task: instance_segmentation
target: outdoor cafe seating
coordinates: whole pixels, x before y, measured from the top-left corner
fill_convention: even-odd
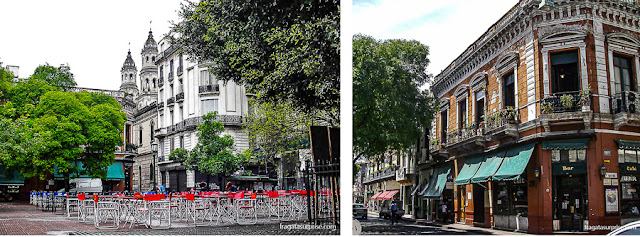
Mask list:
[[[212,226],[232,224],[247,225],[253,225],[262,222],[268,223],[290,221],[303,221],[307,220],[308,198],[313,197],[315,193],[302,190],[292,190],[288,192],[283,190],[256,193],[249,191],[225,192],[216,191],[198,192],[164,193],[156,194],[152,192],[128,194],[120,193],[99,194],[44,192],[30,192],[30,204],[44,211],[50,211],[56,214],[65,214],[69,218],[74,218],[81,223],[92,224],[98,229],[108,229],[131,228],[138,226],[154,229],[168,229],[176,226]]]

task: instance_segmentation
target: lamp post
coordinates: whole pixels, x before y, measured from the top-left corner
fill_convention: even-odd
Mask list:
[[[153,162],[152,178],[153,182],[153,190],[155,194],[156,186],[156,180],[155,176],[156,164],[155,165],[156,156],[158,149],[158,145],[154,140],[151,144],[151,149],[153,153],[153,158],[152,162]]]

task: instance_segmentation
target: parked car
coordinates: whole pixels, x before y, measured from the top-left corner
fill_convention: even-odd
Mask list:
[[[616,229],[607,234],[607,236],[620,235],[640,235],[640,221],[636,221],[627,224]]]
[[[367,219],[368,217],[368,211],[364,204],[353,204],[353,217],[356,218],[360,217],[364,219]]]

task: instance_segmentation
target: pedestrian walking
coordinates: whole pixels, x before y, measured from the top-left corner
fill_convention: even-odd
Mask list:
[[[396,221],[397,211],[397,207],[395,201],[393,201],[390,207],[390,211],[391,215],[390,220],[391,218],[391,225],[394,225],[395,222],[398,222]]]

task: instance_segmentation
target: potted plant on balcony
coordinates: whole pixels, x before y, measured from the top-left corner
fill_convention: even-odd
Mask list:
[[[507,123],[515,124],[516,122],[517,116],[515,108],[510,106],[508,106],[502,110],[501,113],[501,117],[506,120]]]
[[[560,103],[563,107],[564,109],[568,111],[573,109],[575,104],[575,101],[573,96],[569,94],[565,94],[561,96],[560,97]]]
[[[548,100],[543,100],[541,104],[541,109],[543,114],[549,114],[553,112],[553,108],[551,102],[547,101]]]
[[[580,94],[579,101],[582,108],[582,111],[585,112],[590,111],[591,95],[591,87],[590,82],[585,89],[581,91],[580,90]]]

